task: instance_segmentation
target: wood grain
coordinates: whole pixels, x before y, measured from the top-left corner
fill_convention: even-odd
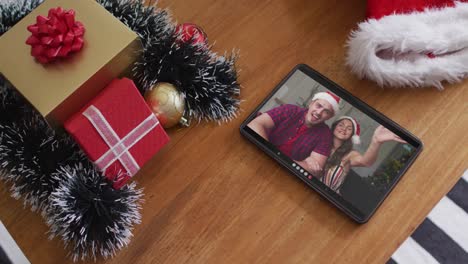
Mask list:
[[[344,45],[348,34],[365,17],[365,1],[300,0],[238,1],[217,0],[173,1],[161,0],[160,6],[170,8],[175,19],[180,22],[193,22],[203,27],[216,51],[222,53],[226,50],[239,49],[241,56],[237,64],[241,71],[242,103],[238,118],[229,123],[221,125],[202,123],[187,129],[170,130],[171,143],[145,166],[136,178],[145,189],[142,224],[136,227],[131,244],[113,259],[97,261],[108,263],[384,263],[394,251],[418,225],[443,195],[447,193],[468,166],[468,81],[455,85],[447,85],[444,91],[433,89],[380,89],[373,82],[357,79],[344,64],[346,49]],[[306,63],[342,86],[422,139],[426,148],[369,223],[362,225],[355,224],[331,205],[240,136],[238,129],[241,123],[292,67],[299,63]],[[32,263],[65,263],[70,261],[61,241],[57,239],[47,241],[47,228],[41,216],[22,207],[22,202],[10,198],[6,184],[0,183],[0,217]]]

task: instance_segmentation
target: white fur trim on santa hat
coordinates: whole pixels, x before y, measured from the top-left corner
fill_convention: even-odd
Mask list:
[[[347,63],[360,78],[366,77],[375,81],[381,86],[413,86],[417,87],[432,86],[442,89],[441,81],[447,81],[451,83],[458,82],[468,76],[468,3],[455,2],[455,7],[448,7],[440,9],[427,9],[423,12],[417,12],[409,14],[395,14],[384,17],[378,20],[370,19],[359,24],[359,28],[351,33],[348,43],[349,48],[347,59]],[[411,60],[383,59],[376,54],[383,50],[392,51],[400,54],[415,53]],[[431,52],[435,57],[430,59],[425,53]]]
[[[325,100],[331,104],[332,106],[334,111],[334,115],[336,115],[339,111],[339,103],[333,96],[326,92],[318,92],[313,96],[312,101],[317,99],[321,99]]]

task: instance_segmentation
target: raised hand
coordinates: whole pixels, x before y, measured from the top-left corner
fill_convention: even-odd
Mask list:
[[[386,128],[381,125],[379,125],[374,132],[373,139],[375,142],[380,143],[386,142],[389,141],[394,141],[402,143],[407,143],[406,141],[402,139],[398,136]]]

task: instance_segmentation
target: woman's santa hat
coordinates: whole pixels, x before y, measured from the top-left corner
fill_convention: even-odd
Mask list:
[[[361,131],[360,130],[360,126],[358,122],[353,118],[349,116],[343,116],[339,118],[338,117],[337,121],[342,121],[340,120],[346,119],[352,122],[353,127],[353,131],[352,142],[354,145],[358,145],[361,143],[360,138]]]
[[[313,96],[312,101],[316,100],[317,99],[322,99],[327,101],[328,102],[332,105],[334,111],[334,115],[336,115],[339,111],[339,104],[341,100],[341,98],[334,94],[330,92],[318,92]]]
[[[347,63],[355,73],[362,78],[366,77],[375,81],[382,86],[413,86],[417,87],[432,86],[442,89],[441,81],[457,82],[468,76],[468,0],[461,1],[445,0],[368,0],[367,13],[368,20],[359,24],[359,28],[351,33],[348,43],[349,48],[348,52]]]

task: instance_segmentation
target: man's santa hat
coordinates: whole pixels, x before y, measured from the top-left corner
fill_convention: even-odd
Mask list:
[[[368,20],[359,24],[359,28],[351,33],[348,43],[349,48],[348,52],[347,63],[355,73],[361,77],[366,77],[375,81],[382,86],[413,86],[417,87],[434,86],[443,89],[441,81],[457,82],[468,76],[468,0],[461,1],[445,0],[368,0],[367,13]]]
[[[343,116],[339,118],[338,117],[337,121],[342,121],[340,120],[346,119],[352,122],[353,128],[353,135],[351,139],[353,144],[355,145],[359,145],[361,143],[360,136],[361,133],[360,128],[360,124],[353,118],[349,116]]]
[[[331,104],[335,115],[339,112],[339,104],[341,100],[341,98],[334,94],[330,92],[318,92],[313,96],[312,101],[316,100],[317,99],[321,99],[325,100]]]

